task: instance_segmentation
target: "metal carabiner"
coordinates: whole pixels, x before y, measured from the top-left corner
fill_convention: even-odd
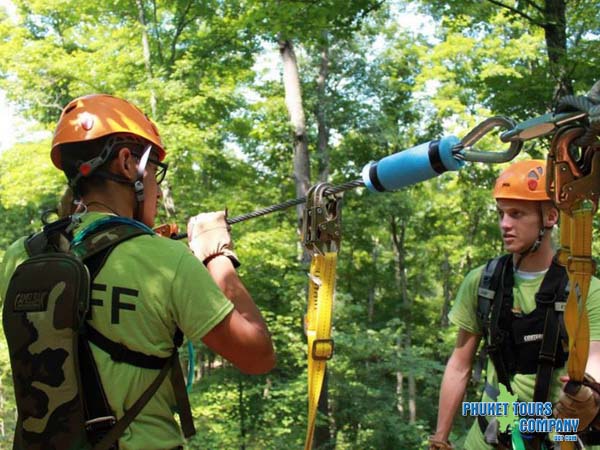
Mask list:
[[[464,160],[472,162],[495,163],[501,163],[511,161],[520,151],[524,142],[516,140],[511,142],[508,149],[502,152],[482,151],[475,150],[473,146],[486,135],[496,128],[501,128],[509,130],[515,128],[515,123],[512,119],[502,116],[495,116],[485,120],[474,127],[461,141],[453,150],[455,156]]]
[[[500,137],[502,142],[513,142],[516,140],[524,141],[542,137],[549,135],[562,126],[585,118],[588,114],[587,112],[577,111],[576,112],[556,113],[549,113],[533,118],[527,120],[518,124],[511,129],[502,133]]]

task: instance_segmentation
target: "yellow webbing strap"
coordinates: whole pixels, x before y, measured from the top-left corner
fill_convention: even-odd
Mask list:
[[[595,265],[592,259],[592,227],[593,211],[591,206],[584,206],[579,205],[573,210],[573,214],[567,223],[563,223],[563,226],[568,226],[570,221],[570,253],[566,265],[569,278],[570,290],[564,314],[565,325],[569,338],[569,356],[567,366],[570,379],[576,381],[583,381],[589,350],[589,323],[586,302],[591,279],[595,269]]]
[[[559,253],[559,263],[565,264],[569,278],[570,289],[564,314],[565,327],[569,337],[569,355],[567,363],[568,374],[571,380],[578,381],[583,381],[589,350],[589,322],[586,303],[591,278],[596,266],[591,257],[593,211],[591,207],[583,206],[579,203],[573,211],[572,217],[561,211],[561,249]],[[574,450],[576,445],[572,442],[562,441],[560,450]]]
[[[308,349],[308,421],[305,450],[310,450],[312,445],[318,405],[326,369],[326,363],[331,357],[333,353],[333,341],[331,337],[332,315],[337,258],[337,252],[328,252],[323,255],[316,254],[312,257],[310,273],[307,314],[305,320]]]

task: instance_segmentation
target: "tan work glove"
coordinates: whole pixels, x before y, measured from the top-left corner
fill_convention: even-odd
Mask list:
[[[429,439],[429,446],[428,450],[453,450],[453,447],[449,441],[446,441],[446,442],[435,439],[434,436],[430,436]]]
[[[187,229],[189,245],[196,257],[202,261],[206,266],[212,258],[221,255],[227,256],[232,262],[235,268],[241,264],[233,251],[233,244],[230,233],[230,225],[226,223],[227,214],[227,210],[215,212],[201,213],[189,219]]]
[[[591,425],[596,427],[600,425],[600,421],[598,421],[598,414],[600,410],[600,385],[590,375],[585,374],[583,383],[578,386],[574,384],[565,384],[562,389],[557,403],[555,404],[553,413],[556,418],[577,418],[580,420],[579,425],[579,430],[584,430]],[[563,381],[567,380],[563,378]]]

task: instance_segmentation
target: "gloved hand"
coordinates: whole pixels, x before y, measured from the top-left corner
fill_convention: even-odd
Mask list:
[[[188,238],[190,247],[197,258],[207,265],[210,260],[216,256],[223,255],[229,257],[235,268],[241,264],[233,251],[233,244],[230,233],[230,225],[226,223],[227,214],[227,210],[215,212],[201,213],[189,219],[187,228]]]
[[[443,441],[435,439],[434,436],[430,436],[429,439],[429,446],[428,450],[453,450],[453,447],[449,441]]]
[[[560,394],[558,402],[555,404],[553,413],[556,418],[577,418],[580,420],[579,425],[579,430],[583,430],[592,425],[596,427],[600,425],[598,418],[598,414],[600,410],[600,385],[590,375],[585,374],[583,383],[577,387],[568,383],[564,385]],[[563,377],[563,382],[567,379]]]

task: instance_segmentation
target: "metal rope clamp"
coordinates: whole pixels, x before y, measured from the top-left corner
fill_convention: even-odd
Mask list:
[[[593,205],[593,213],[597,211],[600,194],[600,141],[581,149],[577,143],[578,139],[586,133],[586,127],[564,127],[557,132],[553,139],[547,160],[548,164],[547,191],[558,209],[572,216],[574,206],[580,201],[589,200]],[[581,155],[576,160],[573,155]]]
[[[318,183],[310,188],[307,194],[307,201],[303,216],[302,227],[302,243],[309,253],[322,255],[328,252],[335,252],[339,251],[341,240],[341,194],[329,195],[325,192],[333,187],[328,183]]]

